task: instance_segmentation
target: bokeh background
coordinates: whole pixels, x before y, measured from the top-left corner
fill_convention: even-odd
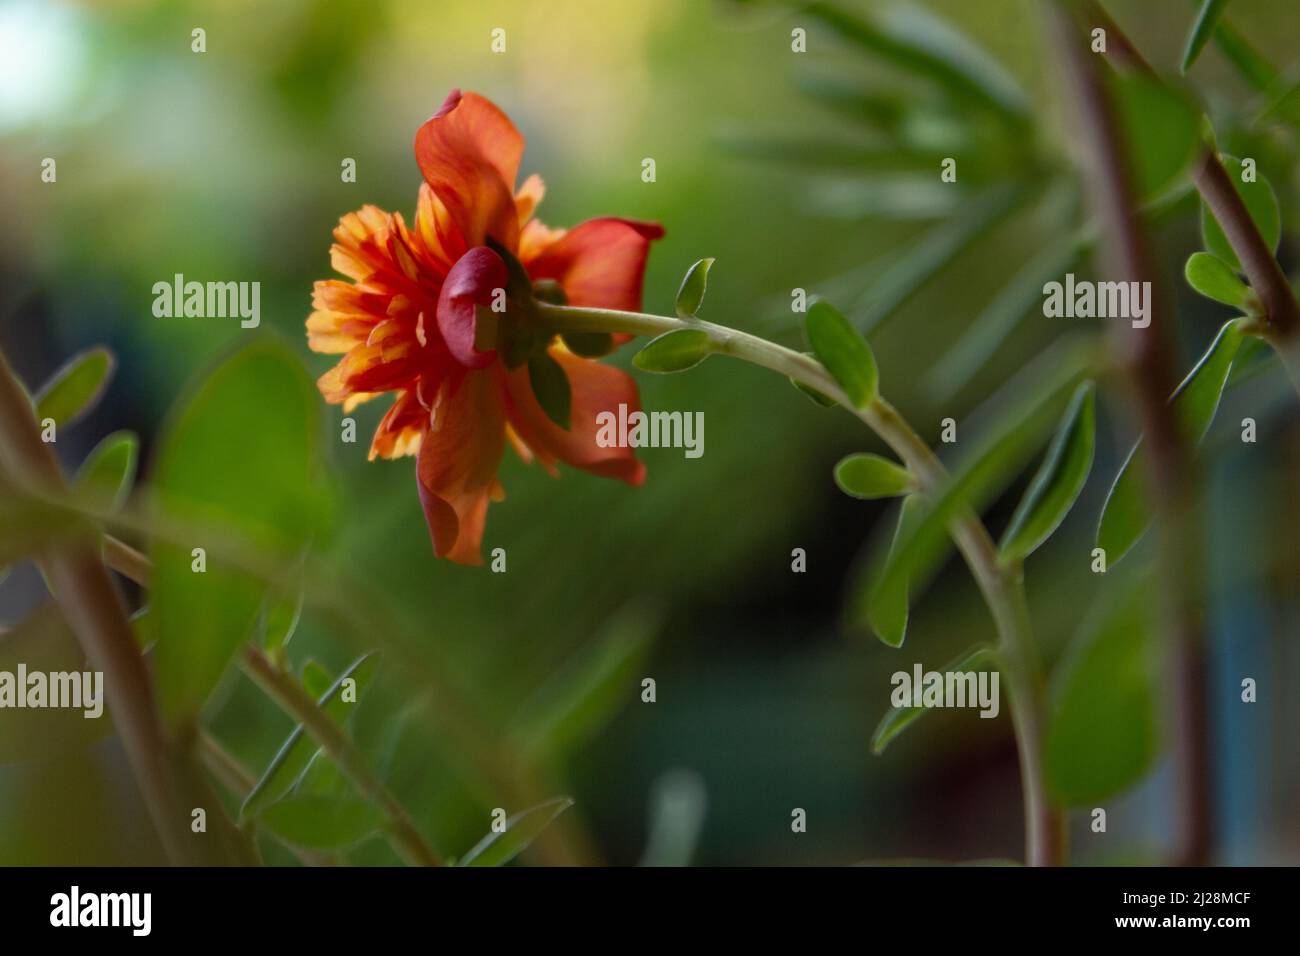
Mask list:
[[[454,86],[480,91],[506,110],[528,139],[522,172],[541,172],[548,190],[539,215],[557,226],[608,213],[663,222],[645,282],[646,309],[669,312],[680,276],[696,258],[716,256],[704,317],[798,343],[789,295],[796,286],[868,312],[892,261],[977,204],[983,183],[1036,188],[1044,156],[1066,169],[1070,132],[1036,4],[1028,0],[931,0],[923,6],[985,48],[1027,95],[1034,122],[1010,133],[943,107],[921,81],[876,62],[789,4],[673,0],[514,2],[0,0],[0,346],[33,386],[78,348],[104,342],[119,356],[118,373],[102,406],[58,444],[69,468],[111,429],[141,433],[147,482],[151,441],[185,383],[250,334],[231,319],[155,319],[151,285],[172,278],[261,282],[262,327],[294,343],[315,376],[330,364],[304,347],[312,280],[329,277],[330,231],[340,215],[367,202],[412,215],[419,180],[412,134]],[[909,642],[898,652],[841,626],[851,566],[890,512],[838,493],[830,469],[846,452],[883,449],[853,418],[818,408],[770,373],[718,359],[682,376],[637,376],[647,408],[704,412],[705,455],[647,449],[648,482],[636,490],[570,471],[557,480],[508,456],[483,545],[508,549],[508,574],[434,561],[418,506],[411,461],[366,463],[367,441],[329,444],[341,507],[325,551],[384,595],[502,726],[514,724],[610,639],[640,647],[621,694],[538,771],[551,791],[576,797],[564,834],[577,858],[631,864],[703,814],[693,861],[704,864],[840,864],[887,858],[1019,858],[1022,843],[1016,754],[1006,715],[988,722],[968,711],[933,714],[877,758],[868,745],[895,670],[938,666],[993,630],[965,567],[952,563],[917,603]],[[1206,446],[1206,519],[1212,531],[1212,704],[1220,860],[1237,864],[1300,861],[1298,634],[1300,414],[1282,372],[1270,365],[1228,395]],[[1029,312],[957,377],[940,364],[1015,271],[1067,227],[1072,210],[1045,190],[1011,208],[952,254],[871,333],[885,393],[932,442],[944,416],[963,422],[1062,331],[1059,321]],[[0,863],[145,863],[161,858],[117,743],[106,741],[0,769]],[[353,730],[424,831],[455,855],[485,832],[492,796],[457,776],[458,759],[420,727],[410,688],[381,681]],[[1127,408],[1106,391],[1095,475],[1064,528],[1034,560],[1028,576],[1031,610],[1048,661],[1059,657],[1101,587],[1085,561],[1104,491],[1134,436]],[[970,186],[943,196],[888,160],[822,92],[837,84],[884,94],[928,143],[976,143]],[[1086,862],[1158,860],[1168,817],[1166,779],[1159,765],[1133,791],[1108,801],[1110,832],[1094,837],[1075,819],[1075,859]],[[207,709],[208,727],[240,760],[260,773],[292,725],[234,672]],[[1193,7],[1178,0],[1108,4],[1154,64],[1175,66]],[[1300,58],[1300,23],[1287,3],[1234,2],[1232,22],[1279,66]],[[1195,71],[1195,88],[1216,115],[1239,116],[1251,94],[1211,48]],[[1173,281],[1184,369],[1227,316]],[[1198,245],[1195,202],[1162,219],[1158,240],[1169,277]],[[1294,223],[1296,179],[1287,131],[1269,133],[1262,162]],[[0,585],[0,620],[12,624],[44,598],[39,574],[21,566]],[[353,651],[308,616],[289,648],[341,671]],[[355,863],[388,863],[391,851],[376,839],[351,852]],[[1259,680],[1258,704],[1235,704],[1242,675]],[[358,409],[359,433],[369,435],[386,402]],[[1261,421],[1257,445],[1236,440],[1243,415]],[[1023,484],[989,513],[996,534]],[[843,7],[874,18],[892,5],[861,1]],[[808,53],[791,53],[791,29],[808,28]],[[656,678],[657,703],[639,701],[641,676]],[[58,183],[40,182],[40,161],[57,158]],[[791,833],[793,807],[807,809],[808,833]],[[192,28],[207,30],[207,53],[190,52]],[[492,28],[506,28],[507,52],[490,51]],[[356,159],[357,182],[340,181],[343,158]],[[807,572],[791,572],[793,548],[806,549]],[[641,181],[644,157],[656,160],[657,182]],[[679,827],[650,836],[667,814]]]

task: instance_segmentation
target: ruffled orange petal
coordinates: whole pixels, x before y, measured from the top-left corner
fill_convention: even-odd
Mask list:
[[[478,94],[453,91],[439,111],[419,128],[415,140],[416,158],[426,182],[448,210],[468,248],[484,244],[489,235],[512,250],[517,242],[519,229],[513,190],[524,145],[523,137],[500,109]]]
[[[507,385],[507,413],[510,424],[527,447],[546,466],[558,460],[591,473],[624,481],[635,486],[644,480],[645,466],[635,458],[635,449],[622,447],[602,447],[595,441],[599,428],[596,415],[607,411],[618,417],[620,404],[624,405],[628,414],[640,408],[636,384],[627,374],[614,367],[580,357],[557,345],[549,350],[564,370],[571,387],[570,430],[566,432],[549,419],[534,397],[526,367],[505,374]]]
[[[534,278],[551,278],[560,283],[570,304],[579,306],[640,311],[643,280],[650,242],[664,235],[660,225],[610,217],[589,220],[569,230],[526,263],[529,274]]]
[[[382,419],[374,435],[369,455],[370,460],[380,457],[392,459],[414,454],[418,451],[424,433],[429,427],[429,412],[419,401],[415,389],[406,389],[400,393],[397,399]]]
[[[459,382],[448,381],[443,384],[433,415],[433,427],[422,438],[417,461],[419,493],[436,555],[464,564],[481,564],[480,548],[488,502],[502,495],[496,475],[503,451],[505,436],[505,416],[502,393],[497,375],[491,371],[467,372]]]
[[[515,194],[515,201],[517,220],[521,227],[529,221],[543,198],[545,190],[543,181],[538,174],[533,174],[527,177]]]

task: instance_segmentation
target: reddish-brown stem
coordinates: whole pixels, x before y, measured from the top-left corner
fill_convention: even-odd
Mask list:
[[[1102,248],[1105,266],[1112,280],[1152,283],[1150,325],[1140,330],[1119,321],[1112,326],[1112,343],[1127,377],[1146,445],[1150,496],[1156,510],[1164,658],[1168,674],[1168,737],[1175,782],[1175,860],[1180,863],[1205,863],[1211,852],[1212,821],[1203,636],[1199,603],[1201,537],[1195,510],[1194,462],[1168,401],[1176,382],[1166,295],[1161,294],[1125,161],[1125,150],[1100,72],[1068,4],[1052,6],[1049,15],[1061,63],[1071,86],[1089,159],[1089,180],[1093,202],[1107,240]],[[1126,53],[1132,63],[1144,63],[1127,39],[1108,23],[1108,48]]]

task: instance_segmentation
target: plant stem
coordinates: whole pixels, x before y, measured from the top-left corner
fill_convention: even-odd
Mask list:
[[[440,866],[441,861],[419,832],[402,806],[374,775],[351,740],[302,688],[280,669],[259,649],[246,644],[241,653],[241,665],[247,674],[321,745],[362,794],[380,806],[388,817],[388,834],[395,850],[409,865]]]
[[[47,578],[92,667],[104,674],[107,702],[143,798],[170,861],[176,864],[201,862],[206,847],[193,839],[177,798],[168,747],[145,665],[134,638],[122,601],[96,551],[94,530],[87,528],[86,533],[47,549],[40,558]],[[65,491],[66,482],[50,445],[42,442],[30,403],[4,355],[0,351],[0,461],[15,480]]]
[[[1203,636],[1200,601],[1202,539],[1195,509],[1196,493],[1194,461],[1168,399],[1176,383],[1165,296],[1159,288],[1124,156],[1125,146],[1106,91],[1069,3],[1052,3],[1048,12],[1060,63],[1071,86],[1082,126],[1080,141],[1092,152],[1088,170],[1095,208],[1109,242],[1104,247],[1109,278],[1126,282],[1148,282],[1153,289],[1149,327],[1137,330],[1120,321],[1112,325],[1112,345],[1127,376],[1148,451],[1148,497],[1156,513],[1164,663],[1170,678],[1166,695],[1175,795],[1175,861],[1185,864],[1206,863],[1212,851],[1211,782]],[[1112,47],[1140,67],[1145,61],[1111,23],[1107,35]],[[1201,173],[1223,172],[1216,159],[1201,164]],[[1240,200],[1222,174],[1228,189],[1240,207]]]
[[[1043,700],[1042,679],[1033,645],[1020,573],[1001,564],[995,544],[977,515],[964,508],[954,516],[950,530],[989,607],[998,631],[1001,655],[1009,671],[1010,701],[1020,763],[1025,819],[1026,861],[1031,865],[1060,865],[1066,860],[1061,819],[1046,795],[1041,761]],[[683,319],[659,315],[536,303],[539,316],[558,331],[612,332],[651,336],[681,329],[705,331],[718,354],[728,355],[784,375],[827,396],[861,420],[889,445],[914,475],[922,491],[939,492],[950,480],[941,462],[893,406],[880,397],[857,409],[818,360],[751,334],[697,319]]]

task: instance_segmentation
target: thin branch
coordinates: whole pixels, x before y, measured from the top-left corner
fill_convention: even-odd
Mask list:
[[[998,629],[1003,660],[1008,664],[1009,695],[1020,760],[1026,831],[1026,860],[1032,865],[1059,865],[1065,861],[1065,830],[1059,812],[1047,798],[1041,760],[1044,704],[1043,679],[1033,644],[1019,570],[1002,564],[991,536],[974,511],[964,507],[954,515],[949,531],[974,576]],[[686,328],[706,332],[716,351],[787,376],[827,396],[864,422],[894,450],[926,492],[939,492],[950,482],[942,463],[893,406],[880,397],[857,409],[818,360],[737,329],[695,319],[688,320],[652,314],[536,303],[539,315],[557,329],[572,331],[609,331],[651,336]]]
[[[272,663],[264,653],[246,644],[241,654],[241,665],[250,678],[256,683],[290,716],[305,727],[307,731],[325,750],[361,793],[380,806],[388,819],[388,832],[394,847],[407,863],[422,866],[440,866],[441,860],[419,832],[402,806],[374,775],[353,742],[302,688]]]
[[[1109,274],[1118,281],[1151,283],[1151,313],[1149,326],[1138,330],[1121,321],[1112,324],[1112,341],[1127,376],[1147,447],[1149,498],[1156,509],[1164,626],[1164,655],[1169,671],[1170,745],[1177,798],[1175,821],[1176,860],[1191,864],[1204,862],[1211,852],[1212,824],[1203,636],[1199,603],[1201,539],[1196,515],[1194,462],[1168,400],[1176,381],[1169,336],[1170,318],[1156,278],[1124,157],[1124,147],[1102,79],[1068,3],[1054,3],[1048,13],[1059,61],[1070,84],[1082,127],[1080,140],[1089,148],[1089,176],[1094,205],[1108,241],[1102,248]],[[1142,62],[1135,49],[1111,26],[1107,41],[1112,49],[1130,50],[1131,59]]]
[[[56,597],[93,668],[104,673],[107,702],[137,782],[169,859],[174,863],[200,862],[204,845],[190,838],[190,830],[178,802],[167,743],[153,695],[150,680],[130,627],[123,603],[97,553],[94,532],[88,528],[84,535],[48,549],[41,560]],[[63,491],[66,487],[62,471],[49,445],[41,440],[30,403],[4,355],[0,351],[0,461],[15,480]]]

